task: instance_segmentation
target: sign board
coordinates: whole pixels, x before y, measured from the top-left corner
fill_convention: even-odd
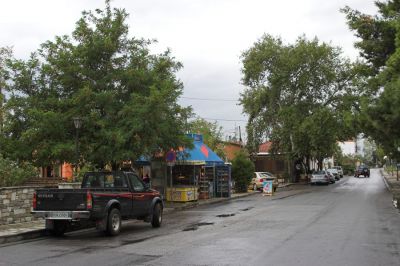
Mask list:
[[[270,194],[274,193],[273,192],[273,181],[271,180],[266,180],[268,181],[264,181],[263,184],[263,193]]]
[[[176,152],[172,150],[170,152],[169,150],[166,154],[166,162],[170,163],[174,163],[176,160]]]

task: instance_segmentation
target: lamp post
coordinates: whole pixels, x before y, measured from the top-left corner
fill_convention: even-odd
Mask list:
[[[79,129],[81,128],[82,124],[82,119],[79,117],[74,117],[73,120],[76,131],[75,138],[75,160],[76,158],[75,169],[74,180],[72,181],[75,181],[76,174],[78,169],[79,159]]]

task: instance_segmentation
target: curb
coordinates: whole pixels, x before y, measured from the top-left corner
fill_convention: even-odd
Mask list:
[[[46,236],[46,230],[44,229],[39,229],[37,230],[31,231],[17,234],[6,236],[0,236],[0,245],[8,244],[9,243],[16,242],[24,240],[29,240],[38,238]]]
[[[245,194],[236,196],[235,197],[225,198],[221,198],[218,200],[216,200],[208,202],[207,201],[203,202],[196,202],[192,204],[184,206],[177,207],[173,208],[169,208],[169,210],[165,210],[164,213],[169,213],[181,210],[189,209],[194,208],[199,206],[210,205],[228,201],[240,198],[247,197],[252,195],[259,194],[258,192],[250,192]]]
[[[386,179],[386,177],[384,173],[383,169],[380,169],[380,173],[387,189],[391,192],[392,192],[392,188]]]

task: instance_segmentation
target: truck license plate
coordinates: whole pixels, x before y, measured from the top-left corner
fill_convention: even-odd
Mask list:
[[[60,211],[56,212],[52,212],[50,213],[50,217],[48,218],[70,218],[70,212],[67,212]]]

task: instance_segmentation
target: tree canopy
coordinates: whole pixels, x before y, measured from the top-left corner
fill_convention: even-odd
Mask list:
[[[84,11],[71,35],[59,36],[42,44],[40,49],[33,53],[28,60],[14,60],[10,64],[9,97],[5,107],[7,111],[2,142],[7,155],[12,158],[32,161],[37,165],[43,165],[61,161],[76,162],[74,140],[76,132],[73,121],[73,117],[81,117],[83,124],[79,132],[80,156],[79,163],[90,162],[101,167],[106,163],[133,160],[142,155],[152,155],[160,151],[190,144],[184,133],[185,116],[190,113],[190,109],[181,107],[177,102],[183,90],[183,84],[176,78],[176,73],[182,66],[171,54],[169,50],[159,54],[151,54],[149,48],[153,41],[129,37],[129,28],[125,21],[128,15],[124,9],[112,8],[107,0],[105,10]]]
[[[400,1],[394,0],[383,2],[374,2],[378,8],[378,14],[373,16],[365,14],[347,7],[342,10],[347,15],[347,22],[350,28],[360,40],[354,45],[360,49],[360,54],[364,61],[365,76],[367,81],[364,86],[369,90],[370,94],[365,96],[361,106],[361,123],[363,131],[374,139],[388,154],[390,153],[400,159],[400,132],[398,126],[400,122],[400,92],[399,88],[400,82],[399,76],[400,72],[400,23],[399,19],[400,11]]]
[[[256,153],[259,143],[268,139],[273,142],[272,151],[288,152],[292,158],[313,157],[320,160],[333,154],[337,140],[345,139],[355,136],[356,128],[353,114],[357,105],[356,99],[358,94],[356,84],[358,72],[352,70],[354,66],[346,59],[341,56],[341,50],[325,43],[320,43],[317,38],[309,40],[303,36],[298,38],[294,44],[284,44],[280,38],[265,35],[242,55],[243,69],[243,84],[247,87],[241,96],[241,102],[245,113],[249,115],[247,127],[249,150]]]

